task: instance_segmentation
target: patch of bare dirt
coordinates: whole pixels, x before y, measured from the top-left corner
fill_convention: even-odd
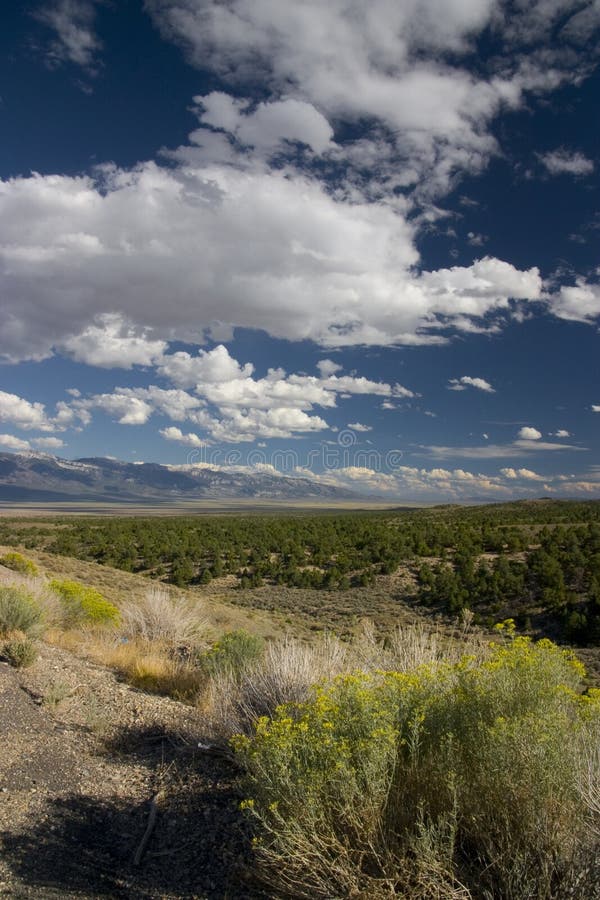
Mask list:
[[[55,647],[41,646],[39,658],[31,669],[16,670],[0,662],[0,898],[131,898],[137,900],[188,898],[264,898],[247,879],[251,851],[245,821],[240,813],[235,766],[228,757],[206,752],[198,746],[203,740],[201,713],[168,698],[147,695],[119,682],[112,672]],[[155,805],[155,822],[138,865],[134,860]]]

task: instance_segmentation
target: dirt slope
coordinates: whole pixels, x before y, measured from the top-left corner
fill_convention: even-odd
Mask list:
[[[149,696],[118,682],[112,672],[53,647],[42,646],[40,657],[30,670],[16,670],[0,662],[0,897],[57,899],[65,898],[249,898],[260,896],[244,878],[250,847],[240,812],[232,762],[197,748],[203,736],[201,714],[170,699]],[[152,797],[158,797],[156,823],[139,866],[133,858],[147,827]]]

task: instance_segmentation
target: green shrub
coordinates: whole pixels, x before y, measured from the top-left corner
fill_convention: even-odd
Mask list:
[[[586,849],[593,854],[578,785],[577,760],[589,730],[600,722],[600,696],[579,696],[583,666],[547,640],[534,644],[520,637],[494,650],[490,659],[479,664],[470,656],[458,663],[421,667],[409,675],[392,672],[346,674],[319,688],[308,702],[280,707],[272,719],[260,719],[253,737],[237,736],[233,744],[247,773],[245,805],[255,818],[257,860],[264,877],[280,891],[296,897],[381,897],[442,898],[474,896],[515,900],[561,896],[559,887],[573,877],[574,859]]]
[[[241,677],[248,668],[262,655],[264,648],[264,640],[259,636],[251,634],[242,629],[238,629],[224,634],[200,659],[200,664],[210,676],[225,673],[231,675],[235,678]]]
[[[24,575],[33,576],[38,576],[38,569],[35,563],[24,556],[20,553],[15,551],[10,551],[0,558],[0,564],[14,571]]]
[[[75,581],[53,579],[49,586],[59,595],[63,608],[65,626],[75,626],[87,623],[99,625],[117,625],[120,620],[119,610],[96,590]]]
[[[41,627],[42,613],[41,609],[27,593],[21,589],[9,586],[0,586],[0,635],[18,631],[28,634],[37,632]]]
[[[27,638],[19,639],[15,638],[8,641],[2,645],[0,653],[14,668],[23,668],[31,666],[35,661],[37,657],[37,651],[33,642]]]

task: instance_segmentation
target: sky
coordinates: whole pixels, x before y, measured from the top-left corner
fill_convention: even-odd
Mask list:
[[[33,0],[3,7],[0,18],[0,451],[48,453],[69,459],[93,456],[307,476],[393,501],[465,502],[542,496],[600,498],[600,337],[599,180],[600,0],[225,0]]]

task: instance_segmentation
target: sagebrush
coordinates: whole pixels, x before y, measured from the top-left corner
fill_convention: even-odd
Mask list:
[[[4,585],[0,585],[0,636],[9,634],[13,632],[22,632],[26,634],[38,633],[42,623],[42,609],[28,593],[16,587]]]

